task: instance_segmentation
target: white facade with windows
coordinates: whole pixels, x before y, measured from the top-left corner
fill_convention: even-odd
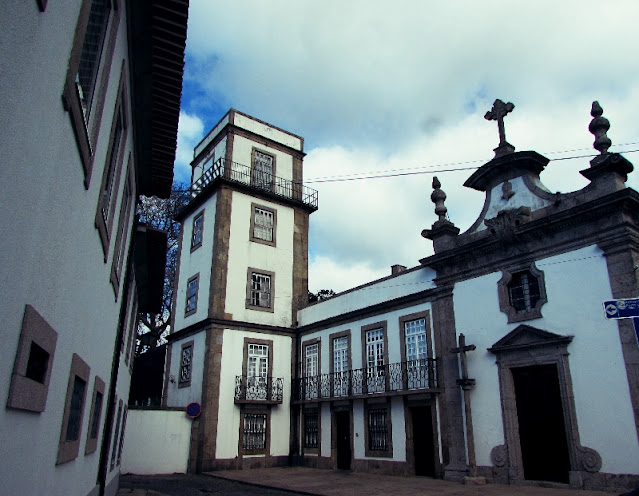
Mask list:
[[[157,94],[151,86],[160,82],[157,63],[148,51],[163,45],[162,37],[150,40],[165,16],[149,17],[157,2],[138,5],[126,0],[33,1],[4,1],[0,6],[0,69],[0,120],[4,130],[0,139],[0,199],[3,236],[0,242],[0,280],[6,289],[0,309],[3,348],[0,357],[0,392],[4,406],[0,413],[0,494],[111,495],[117,490],[127,418],[127,405],[137,309],[149,308],[154,280],[157,265],[153,249],[160,243],[160,259],[167,239],[158,231],[133,224],[138,194],[167,196],[171,186],[174,151],[159,151],[150,139],[160,130],[176,137],[182,79],[176,78],[166,92],[163,102],[167,117],[175,111],[175,119],[157,120]],[[175,0],[175,12],[184,16],[172,23],[172,47],[165,54],[165,63],[183,64],[183,54],[188,3]],[[139,81],[141,65],[145,65],[146,101],[141,103]],[[152,162],[143,151],[158,153]]]

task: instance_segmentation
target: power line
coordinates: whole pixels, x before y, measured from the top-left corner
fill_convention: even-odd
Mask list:
[[[476,166],[468,167],[463,167],[441,168],[433,170],[423,170],[426,169],[432,169],[436,167],[442,167],[467,164],[480,162],[485,164],[485,160],[479,159],[474,160],[463,161],[440,164],[422,167],[416,167],[401,169],[393,169],[384,171],[364,173],[360,174],[355,173],[350,175],[340,176],[329,176],[312,179],[307,179],[305,183],[311,184],[352,181],[370,179],[376,179],[415,175],[441,173],[468,170],[474,170],[480,168]],[[549,162],[587,158],[597,156],[596,152],[591,154],[575,155],[550,159]],[[552,154],[573,152],[589,148],[576,149],[559,151],[543,152],[546,154]],[[625,154],[639,152],[639,149],[620,151]],[[626,146],[639,144],[639,142],[631,142],[617,145],[618,146]]]

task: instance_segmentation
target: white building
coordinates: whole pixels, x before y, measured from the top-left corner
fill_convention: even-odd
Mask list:
[[[134,224],[138,194],[168,196],[171,188],[181,89],[188,0],[159,0],[144,2],[122,0],[8,1],[0,3],[0,121],[3,131],[0,137],[0,230],[0,281],[4,292],[0,309],[2,348],[0,359],[0,393],[6,406],[0,413],[0,494],[98,495],[116,493],[126,420],[136,309],[153,309],[161,292],[166,234]]]
[[[302,187],[302,139],[232,110],[195,149],[192,201],[182,214],[183,229],[174,326],[167,366],[165,407],[183,408],[194,401],[202,405],[202,416],[193,422],[188,470],[197,471],[285,464],[397,474],[417,474],[457,480],[479,476],[493,482],[516,484],[562,483],[577,488],[633,489],[639,482],[639,347],[631,319],[607,320],[602,302],[639,296],[637,273],[639,250],[639,194],[624,185],[633,165],[620,155],[608,153],[607,121],[593,103],[591,131],[600,154],[581,173],[592,182],[580,191],[564,194],[549,192],[538,178],[549,160],[533,151],[517,152],[502,136],[495,158],[474,172],[464,185],[486,193],[485,204],[475,223],[463,234],[446,218],[445,195],[435,178],[431,197],[439,220],[421,234],[433,241],[435,252],[411,270],[395,265],[391,276],[306,306],[307,217],[316,207],[316,196]],[[512,108],[497,100],[491,115],[500,120]]]

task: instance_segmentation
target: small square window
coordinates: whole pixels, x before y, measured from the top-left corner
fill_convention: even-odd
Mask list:
[[[197,274],[190,278],[187,283],[187,287],[185,307],[185,317],[194,314],[197,310],[197,301],[199,285],[199,274]]]
[[[56,348],[58,334],[31,305],[26,305],[18,347],[15,361],[7,403],[7,407],[37,412],[41,412],[45,410],[48,393],[50,377]]]
[[[273,293],[274,273],[265,271],[260,271],[249,268],[248,273],[247,296],[246,308],[257,310],[273,312]]]
[[[202,240],[204,220],[204,210],[195,217],[193,221],[191,243],[191,252],[198,248],[202,245]]]
[[[250,239],[255,242],[275,247],[276,235],[277,211],[257,204],[252,204],[252,210],[250,228]]]

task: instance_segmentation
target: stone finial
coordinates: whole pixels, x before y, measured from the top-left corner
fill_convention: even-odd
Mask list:
[[[446,219],[447,208],[445,207],[444,202],[446,199],[446,195],[442,189],[441,191],[441,183],[435,175],[432,182],[433,193],[431,195],[431,200],[435,205],[435,214],[438,215],[438,221],[445,221]]]
[[[610,122],[604,116],[602,118],[603,110],[597,100],[592,103],[591,114],[593,118],[589,125],[589,131],[595,136],[595,140],[592,146],[602,154],[605,154],[612,143],[606,134],[610,127]]]
[[[515,108],[514,104],[510,102],[506,103],[499,99],[496,99],[491,110],[486,113],[484,117],[487,120],[496,120],[498,124],[499,138],[500,139],[498,147],[494,149],[495,157],[499,157],[515,151],[515,147],[508,143],[505,136],[504,117]]]

